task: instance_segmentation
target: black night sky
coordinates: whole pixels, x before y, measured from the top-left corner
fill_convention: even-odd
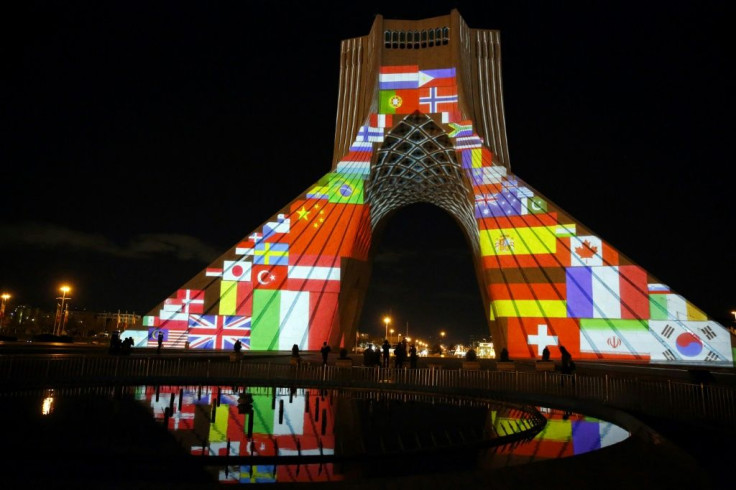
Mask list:
[[[512,171],[625,254],[711,316],[727,323],[736,304],[732,278],[736,265],[733,243],[734,214],[730,204],[734,173],[733,143],[734,81],[727,2],[655,2],[662,7],[646,7],[644,2],[285,2],[26,2],[4,9],[1,22],[3,63],[2,92],[0,288],[14,295],[10,303],[52,308],[61,282],[72,284],[73,309],[147,312],[330,169],[337,99],[340,40],[367,34],[377,13],[387,18],[414,19],[444,15],[456,7],[471,27],[501,30],[504,98]],[[448,215],[428,205],[415,205],[395,215],[381,241],[360,330],[382,333],[381,316],[390,311],[397,325],[429,336],[444,328],[459,339],[487,332],[470,256],[461,232]]]

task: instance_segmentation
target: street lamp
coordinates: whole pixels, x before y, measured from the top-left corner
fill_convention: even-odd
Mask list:
[[[391,329],[390,330],[391,337],[389,337],[389,340],[392,344],[393,342],[393,335],[395,331],[393,328]]]
[[[62,297],[58,297],[55,299],[60,299],[61,301],[59,313],[58,330],[58,334],[56,332],[56,325],[55,323],[54,335],[61,335],[63,331],[66,319],[65,316],[64,306],[66,301],[72,298],[65,295],[72,289],[68,286],[64,285],[59,289],[62,293]]]
[[[385,324],[385,339],[388,339],[388,326],[391,321],[391,319],[389,316],[385,316],[383,320]]]
[[[0,304],[0,329],[1,331],[4,327],[5,321],[5,312],[6,304],[7,300],[11,298],[11,295],[7,293],[3,293],[0,297],[2,300]]]

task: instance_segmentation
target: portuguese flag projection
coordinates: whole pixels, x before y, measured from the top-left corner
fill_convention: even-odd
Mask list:
[[[350,39],[343,46],[334,166],[310,185],[143,317],[149,346],[155,347],[158,333],[163,333],[166,346],[229,350],[239,340],[246,349],[261,350],[319,349],[325,340],[334,347],[353,344],[367,282],[350,275],[367,277],[374,231],[397,209],[415,202],[430,202],[448,211],[461,227],[473,251],[478,282],[483,291],[485,315],[497,351],[506,346],[511,358],[538,359],[546,346],[556,359],[563,345],[575,358],[591,360],[623,359],[654,363],[733,366],[734,337],[723,327],[510,171],[503,115],[499,58],[487,55],[497,48],[497,32],[471,29],[452,16],[437,20],[456,26],[426,31],[427,37],[401,49],[401,36],[394,41],[394,24],[374,30],[390,37],[365,36],[357,45]],[[376,73],[366,73],[368,64],[354,64],[368,44],[381,62]],[[459,32],[472,32],[472,48],[461,41]]]

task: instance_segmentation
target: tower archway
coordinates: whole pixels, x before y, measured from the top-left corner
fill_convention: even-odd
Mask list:
[[[505,131],[499,32],[469,28],[455,9],[449,15],[416,21],[385,20],[377,16],[370,34],[342,42],[333,169],[144,316],[151,344],[155,346],[159,331],[172,346],[229,349],[236,339],[252,350],[317,349],[325,340],[334,345],[352,345],[369,277],[374,234],[394,211],[415,202],[427,202],[442,208],[456,220],[468,240],[490,331],[497,348],[507,347],[512,357],[534,359],[548,346],[554,357],[563,345],[574,357],[593,361],[614,359],[656,363],[733,365],[734,337],[722,326],[511,172]],[[383,42],[409,32],[442,32],[442,43],[406,45]]]
[[[374,231],[384,218],[403,206],[419,202],[431,203],[448,212],[461,226],[472,249],[477,253],[479,249],[477,228],[473,214],[473,209],[461,166],[457,161],[454,145],[445,131],[429,116],[416,111],[402,119],[386,134],[383,144],[376,150],[376,159],[366,183],[366,193],[371,204],[371,224]]]
[[[382,220],[380,227],[376,228],[370,259],[372,271],[358,325],[361,341],[381,340],[386,332],[384,317],[390,316],[392,327],[405,338],[436,343],[440,339],[440,332],[445,331],[451,346],[457,343],[467,345],[470,340],[490,339],[484,303],[478,284],[473,256],[463,230],[449,213],[434,204],[419,202],[400,207]],[[398,340],[395,335],[392,341]]]

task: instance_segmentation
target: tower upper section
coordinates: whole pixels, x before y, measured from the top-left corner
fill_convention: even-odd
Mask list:
[[[371,114],[379,111],[379,67],[417,65],[419,76],[423,73],[454,67],[457,80],[458,106],[463,118],[473,120],[478,134],[494,155],[494,164],[510,168],[502,92],[500,33],[496,30],[475,29],[468,27],[457,10],[452,10],[449,15],[413,21],[385,19],[378,14],[368,35],[342,41],[340,75],[333,163],[333,169],[347,152],[361,126]]]

